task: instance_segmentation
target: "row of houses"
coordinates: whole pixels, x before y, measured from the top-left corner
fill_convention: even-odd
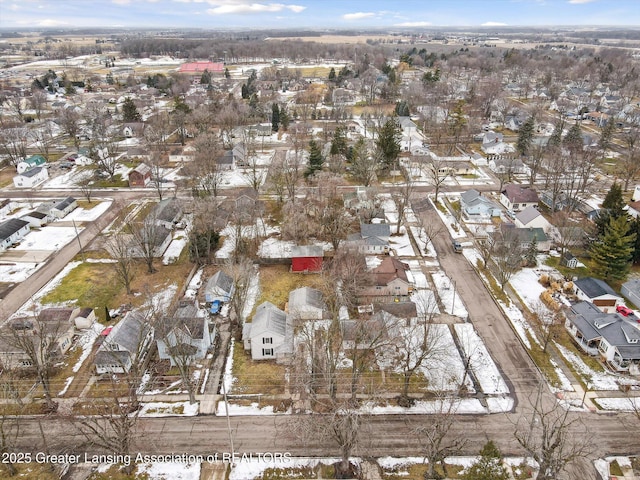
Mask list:
[[[3,251],[21,242],[30,231],[31,228],[40,228],[53,221],[62,219],[77,207],[77,200],[73,197],[68,197],[58,201],[44,202],[33,211],[27,213],[18,218],[10,218],[0,223],[0,251]]]

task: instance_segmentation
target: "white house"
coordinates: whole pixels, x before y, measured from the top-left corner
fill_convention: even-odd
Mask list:
[[[17,188],[32,188],[46,181],[49,177],[48,170],[42,167],[35,167],[13,177],[14,186]]]
[[[539,198],[535,190],[529,188],[525,188],[516,184],[509,184],[504,186],[500,196],[500,201],[506,208],[515,212],[519,212],[531,206],[538,206]]]
[[[50,222],[50,218],[47,213],[38,211],[37,210],[27,213],[20,218],[28,222],[29,222],[31,228],[40,228]]]
[[[17,172],[20,174],[37,167],[42,167],[46,164],[46,160],[43,156],[39,155],[34,155],[27,158],[18,163],[16,167]]]
[[[257,309],[251,323],[246,323],[243,333],[244,348],[251,351],[251,356],[253,360],[275,359],[280,361],[285,359],[288,355],[292,353],[293,345],[293,329],[289,326],[286,313],[269,302],[263,302]]]
[[[0,251],[4,251],[12,245],[21,241],[30,230],[30,225],[27,220],[13,218],[0,223]]]
[[[625,303],[622,296],[617,294],[607,283],[599,279],[588,277],[584,277],[574,281],[575,291],[577,297],[581,300],[593,303],[597,307],[604,313],[611,313],[615,312],[617,306]]]
[[[517,228],[542,228],[546,234],[548,234],[553,225],[533,206],[529,206],[515,216],[514,222]]]
[[[165,328],[159,328],[156,332],[156,339],[159,357],[162,359],[169,359],[172,366],[183,364],[189,364],[196,360],[204,359],[208,350],[212,345],[214,336],[209,329],[207,318],[203,317],[193,317],[191,318],[184,318],[170,319],[165,322]]]
[[[77,200],[73,197],[66,197],[66,198],[56,203],[52,207],[50,212],[52,216],[58,219],[62,219],[77,207]]]
[[[361,233],[350,235],[347,240],[359,246],[357,247],[361,253],[373,255],[382,254],[387,254],[389,251],[390,225],[385,223],[379,223],[367,224],[363,223],[360,225]]]

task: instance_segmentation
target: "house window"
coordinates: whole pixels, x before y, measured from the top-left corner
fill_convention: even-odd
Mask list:
[[[269,349],[262,349],[262,355],[265,356],[273,356],[273,349],[271,348],[267,348]]]
[[[273,344],[272,338],[263,338],[262,341],[263,344]]]
[[[519,208],[519,204],[514,204],[513,207],[513,209],[517,209]]]

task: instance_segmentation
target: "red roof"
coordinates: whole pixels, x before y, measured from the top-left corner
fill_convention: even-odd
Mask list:
[[[224,71],[224,64],[217,62],[201,61],[197,61],[199,62],[194,62],[182,64],[179,69],[179,73],[199,73],[203,72],[207,70],[212,73],[220,73]]]
[[[101,332],[101,336],[108,336],[111,331],[113,327],[109,326],[111,327],[107,327]]]

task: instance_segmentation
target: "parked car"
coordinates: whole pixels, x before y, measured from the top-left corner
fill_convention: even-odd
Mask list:
[[[617,312],[626,317],[630,315],[634,315],[634,313],[631,309],[624,305],[618,305],[616,308],[616,312]]]
[[[210,312],[211,314],[216,315],[220,312],[221,307],[221,303],[220,300],[214,300],[211,305]]]

